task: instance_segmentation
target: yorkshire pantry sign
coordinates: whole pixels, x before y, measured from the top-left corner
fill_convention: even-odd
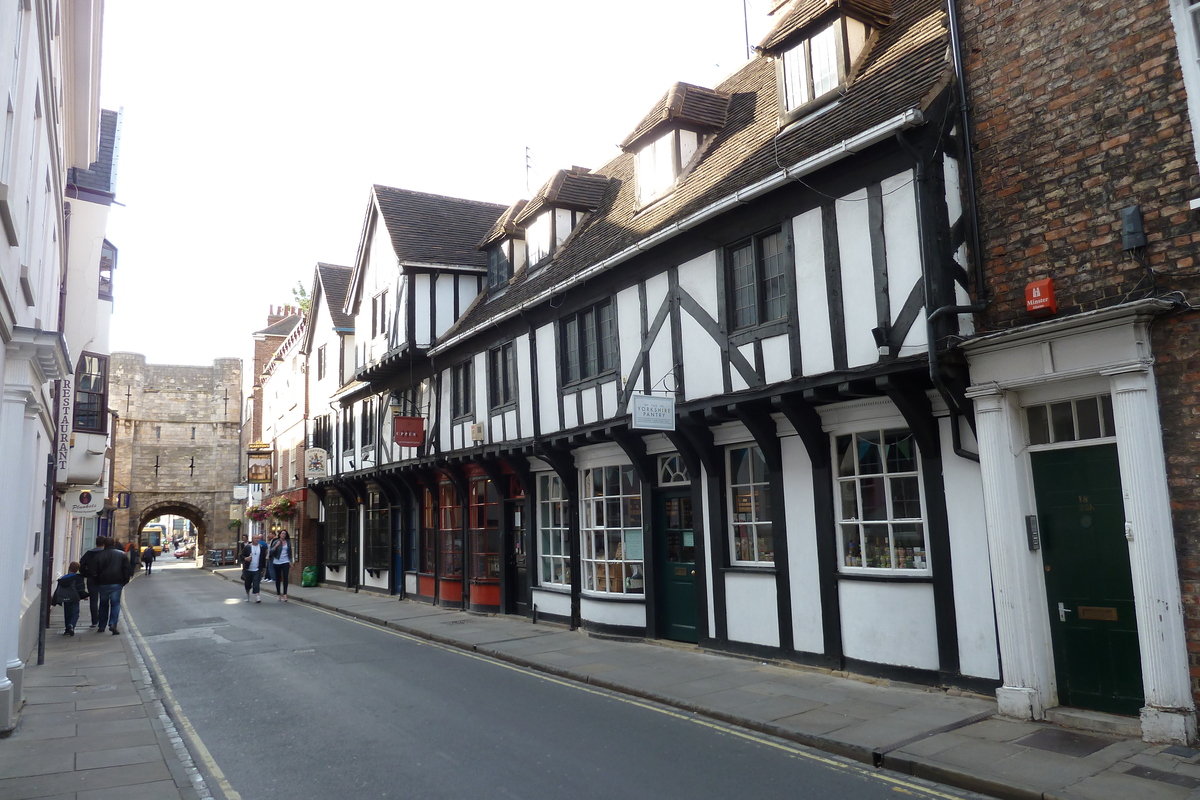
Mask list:
[[[671,396],[655,397],[657,396],[636,394],[631,397],[632,429],[667,431],[674,431],[676,415],[675,406],[675,398]]]

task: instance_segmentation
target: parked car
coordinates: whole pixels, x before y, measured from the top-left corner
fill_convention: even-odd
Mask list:
[[[192,557],[194,556],[194,546],[183,546],[178,548],[174,552],[174,556],[178,559]]]

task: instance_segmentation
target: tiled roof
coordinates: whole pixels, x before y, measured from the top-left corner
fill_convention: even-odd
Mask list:
[[[478,248],[482,249],[501,239],[508,238],[524,238],[524,231],[516,225],[516,218],[526,206],[526,201],[522,199],[510,206],[501,216],[478,244]]]
[[[684,125],[710,130],[718,130],[725,125],[730,100],[730,96],[706,88],[680,82],[675,84],[658,102],[651,111],[619,146],[624,150],[630,150],[646,138],[659,130],[672,125]]]
[[[943,0],[895,0],[895,19],[879,32],[879,38],[841,97],[811,121],[794,124],[781,133],[779,128],[775,64],[768,58],[757,57],[715,89],[731,97],[726,125],[716,134],[693,170],[681,180],[672,194],[639,212],[634,177],[634,155],[625,152],[592,174],[605,181],[606,190],[595,212],[587,216],[545,267],[510,285],[502,295],[472,306],[441,342],[461,332],[466,335],[490,324],[495,317],[571,280],[576,273],[615,255],[755,183],[779,173],[781,169],[835,148],[851,137],[915,109],[924,110],[951,83],[953,76],[947,56],[946,18]]]
[[[110,194],[114,193],[116,172],[120,114],[116,111],[102,110],[100,118],[100,134],[98,147],[97,160],[91,163],[88,169],[69,168],[67,183],[77,187]]]
[[[568,208],[585,211],[594,211],[603,199],[608,186],[609,178],[580,167],[573,167],[569,170],[559,170],[537,193],[534,197],[515,218],[515,223],[520,225],[531,219],[546,206]]]
[[[283,318],[261,330],[254,332],[254,336],[274,336],[285,337],[289,335],[300,321],[302,317],[298,314],[292,314]]]
[[[401,263],[413,262],[463,266],[486,267],[486,255],[477,249],[478,242],[506,209],[501,205],[374,185],[373,191],[396,256]]]
[[[325,298],[324,302],[329,311],[335,329],[354,329],[354,321],[352,317],[344,313],[343,307],[353,268],[323,263],[317,263],[317,273]]]
[[[893,18],[893,5],[905,5],[901,0],[894,4],[891,0],[795,0],[791,7],[781,12],[780,18],[757,48],[761,51],[771,53],[781,44],[785,43],[791,36],[813,22],[830,9],[837,7],[878,27],[882,27],[890,23]]]

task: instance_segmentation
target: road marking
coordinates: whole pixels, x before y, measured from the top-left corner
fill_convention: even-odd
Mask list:
[[[241,796],[230,784],[175,699],[172,691],[145,638],[141,635],[127,610],[125,617],[125,625],[133,637],[154,675],[156,684],[162,692],[164,705],[168,707],[170,715],[189,741],[189,748],[202,763],[228,800],[241,800]]]
[[[483,655],[433,641],[302,602],[298,606],[320,613],[407,640],[416,644],[428,646],[569,688],[618,701],[775,749],[831,767],[890,784],[895,791],[924,798],[939,798],[943,800],[963,800],[964,795],[953,795],[903,779],[879,773],[856,762],[841,761],[831,757],[809,752],[795,745],[712,721],[635,698],[618,694],[614,691],[596,688]]]

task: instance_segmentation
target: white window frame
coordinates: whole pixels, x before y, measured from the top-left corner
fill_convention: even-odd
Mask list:
[[[727,446],[725,450],[726,496],[729,512],[729,529],[730,563],[735,566],[773,567],[775,550],[773,518],[770,506],[770,473],[761,449],[756,443],[747,442]],[[762,476],[756,476],[752,467],[750,483],[736,483],[732,463],[732,454],[740,450],[746,450],[753,466],[755,453],[759,454],[764,470]],[[739,528],[750,534],[749,548],[739,549]],[[738,504],[739,488],[747,491],[745,498],[749,505]],[[762,541],[770,535],[770,547],[765,551],[762,546]],[[765,512],[761,507],[759,491],[766,500]]]
[[[580,470],[580,543],[582,591],[591,595],[644,597],[644,514],[641,482],[632,465],[625,463],[605,466],[590,466]],[[622,491],[622,484],[627,478],[630,484],[628,493]],[[597,495],[595,481],[599,477],[601,493]],[[640,557],[626,557],[631,550]],[[620,519],[613,520],[613,509]]]
[[[839,570],[845,574],[888,575],[919,577],[932,575],[929,547],[928,519],[920,450],[910,429],[902,425],[882,425],[878,427],[841,431],[831,436],[833,450],[835,505]],[[882,449],[889,435],[907,434],[913,444],[915,470],[889,471],[887,452],[880,452],[880,472],[861,472],[859,437],[877,435]],[[916,481],[919,517],[896,515],[896,481]],[[878,481],[884,492],[883,509],[885,516],[863,519],[862,506],[864,479]],[[921,536],[921,545],[896,545],[897,527],[917,525]],[[850,438],[852,462],[850,475],[843,472],[846,468],[839,457],[839,445],[846,437]],[[885,530],[887,538],[886,553],[867,551],[868,536],[874,535],[876,542]],[[855,501],[853,510],[848,506],[851,499]],[[855,539],[848,538],[847,533],[855,533]],[[851,540],[857,544],[850,548]]]
[[[570,514],[569,499],[561,478],[555,473],[538,473],[535,477],[537,489],[538,568],[538,586],[570,590],[571,584],[570,543]]]

